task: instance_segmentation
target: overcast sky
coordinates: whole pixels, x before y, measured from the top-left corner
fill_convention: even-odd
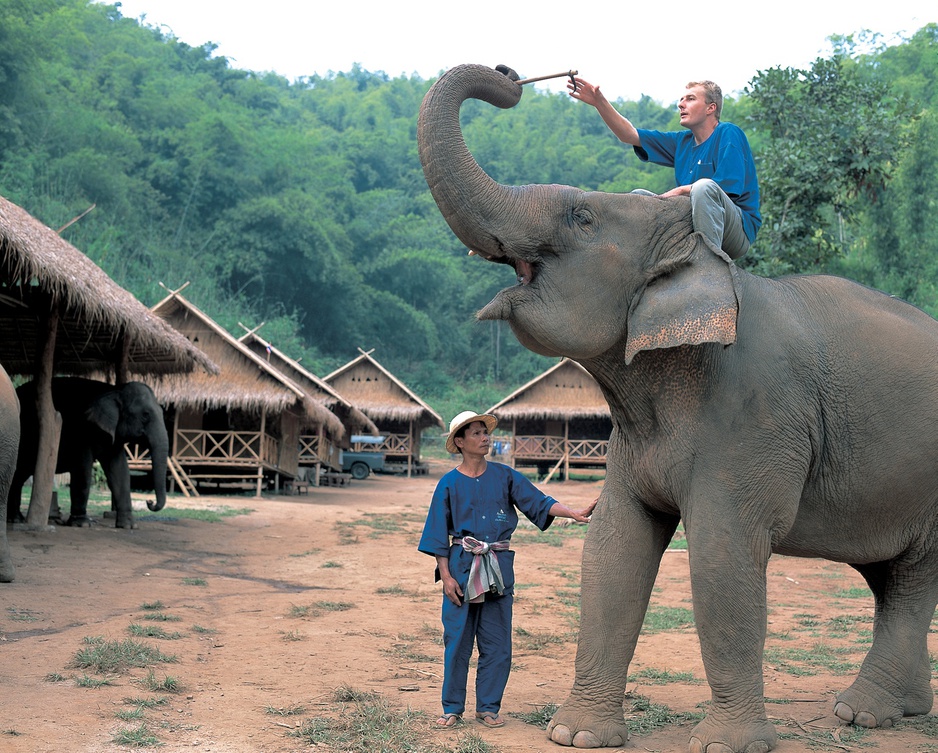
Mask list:
[[[937,0],[890,0],[864,3],[823,0],[750,1],[641,3],[617,2],[508,1],[382,0],[123,0],[120,4],[124,17],[140,18],[194,47],[210,41],[218,46],[215,54],[228,57],[234,67],[255,71],[275,71],[292,81],[301,76],[349,71],[356,62],[369,71],[429,79],[460,63],[507,64],[527,78],[573,69],[603,89],[609,99],[637,100],[645,93],[665,105],[676,101],[689,79],[713,79],[731,96],[740,93],[757,72],[777,66],[803,68],[831,52],[827,37],[868,30],[880,33],[886,42],[909,36],[938,17]],[[555,91],[563,89],[562,81],[537,85]]]

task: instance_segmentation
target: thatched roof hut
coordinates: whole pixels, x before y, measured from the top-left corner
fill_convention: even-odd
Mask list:
[[[499,429],[511,432],[510,457],[513,466],[536,466],[540,473],[547,473],[547,479],[563,465],[563,476],[568,475],[571,466],[604,467],[609,436],[612,429],[611,412],[598,384],[588,372],[575,361],[564,359],[487,410],[499,418]]]
[[[172,376],[150,384],[161,402],[183,408],[202,410],[221,409],[230,410],[236,408],[251,412],[265,411],[270,414],[277,414],[289,408],[298,408],[307,426],[324,424],[333,435],[342,436],[345,430],[338,417],[293,381],[255,353],[177,292],[173,292],[153,307],[152,312],[166,321],[185,338],[219,366],[219,373],[210,375],[198,372],[183,376]]]
[[[576,361],[563,359],[542,374],[516,390],[487,411],[497,416],[501,421],[506,420],[531,422],[566,421],[573,419],[605,419],[611,421],[611,412],[598,384],[588,372]]]
[[[51,382],[53,375],[105,375],[117,383],[129,382],[131,375],[159,375],[184,372],[217,370],[211,360],[110,278],[85,255],[18,206],[0,196],[0,332],[0,362],[10,375],[32,375],[37,385],[38,454],[27,521],[31,528],[45,528],[51,503],[55,460],[59,434],[51,393]]]
[[[307,393],[340,418],[345,426],[347,435],[356,434],[378,434],[378,428],[372,420],[330,385],[257,334],[256,330],[250,330],[240,337],[239,341],[278,370],[303,388]]]
[[[419,429],[435,426],[446,429],[444,421],[435,411],[398,379],[373,358],[370,351],[359,349],[360,355],[322,379],[351,401],[380,426],[389,423],[412,423]]]
[[[0,362],[10,374],[37,374],[41,354],[37,352],[45,320],[54,305],[58,310],[57,330],[54,334],[54,371],[58,374],[82,375],[117,372],[119,382],[128,374],[163,374],[216,369],[210,359],[129,293],[118,285],[85,255],[23,209],[0,197],[0,329],[4,334],[0,341]]]
[[[427,470],[419,463],[420,445],[420,435],[424,429],[433,426],[445,429],[446,425],[441,417],[429,406],[371,356],[371,351],[367,352],[359,348],[360,355],[322,379],[363,411],[378,426],[380,434],[387,435],[382,447],[391,468],[398,463],[405,465],[408,475]]]

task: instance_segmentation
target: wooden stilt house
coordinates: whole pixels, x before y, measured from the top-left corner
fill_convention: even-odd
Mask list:
[[[345,365],[323,378],[326,382],[358,407],[376,424],[383,439],[380,444],[352,445],[354,451],[378,450],[385,453],[386,469],[405,471],[408,476],[426,473],[428,467],[420,462],[420,443],[422,431],[433,425],[445,430],[446,426],[441,417],[398,379],[383,367],[370,353],[359,348],[360,355]]]
[[[356,435],[378,435],[378,429],[373,421],[327,383],[258,335],[255,328],[245,333],[239,340],[251,350],[300,386],[315,400],[336,415],[343,424],[344,432],[342,437],[334,437],[328,434],[323,423],[301,432],[299,439],[299,464],[302,470],[307,468],[306,479],[317,486],[322,471],[341,472],[340,449],[349,449],[351,438]]]
[[[545,481],[557,473],[567,479],[571,468],[605,468],[608,441],[612,428],[610,409],[597,383],[587,371],[575,361],[564,359],[487,410],[499,418],[499,429],[511,432],[509,462],[515,467],[537,468],[538,474]]]
[[[58,233],[0,196],[0,362],[10,375],[30,377],[36,381],[39,448],[27,521],[28,527],[41,527],[47,524],[52,497],[55,459],[61,425],[52,403],[51,384],[52,376],[67,375],[101,378],[121,385],[139,376],[218,371],[211,359],[164,322]]]
[[[217,375],[194,374],[177,378],[170,377],[150,385],[166,408],[171,439],[170,468],[176,482],[190,493],[197,485],[248,485],[255,488],[258,497],[266,487],[276,491],[297,479],[299,468],[299,437],[305,431],[320,431],[333,442],[340,442],[345,430],[338,417],[301,387],[225,330],[177,292],[173,292],[153,307],[153,312],[164,319],[220,366]]]

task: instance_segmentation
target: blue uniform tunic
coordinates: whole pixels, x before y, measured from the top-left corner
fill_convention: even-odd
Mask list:
[[[701,178],[709,178],[715,181],[741,210],[743,229],[750,243],[754,242],[762,221],[760,210],[760,196],[754,160],[749,143],[743,131],[734,124],[721,122],[706,141],[698,146],[691,131],[672,132],[638,129],[641,146],[632,147],[640,160],[674,168],[676,186],[691,185]]]
[[[487,462],[485,473],[473,479],[454,469],[441,478],[434,492],[418,550],[429,555],[448,557],[450,571],[465,595],[473,555],[463,550],[462,546],[451,544],[452,539],[470,536],[487,543],[510,539],[518,523],[518,509],[540,530],[546,530],[554,519],[548,512],[556,501],[539,490],[523,475],[503,464]],[[486,595],[485,601],[470,605],[464,596],[459,608],[444,596],[442,611],[444,634],[444,676],[442,699],[444,712],[461,714],[465,711],[466,686],[473,645],[477,643],[479,654],[476,681],[476,711],[498,713],[511,665],[511,614],[514,579],[513,563],[514,551],[496,553],[505,586],[503,596]]]

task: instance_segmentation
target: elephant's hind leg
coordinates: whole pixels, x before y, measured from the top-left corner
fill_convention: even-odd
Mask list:
[[[855,567],[869,583],[875,599],[874,634],[873,644],[854,683],[836,698],[834,712],[841,720],[864,727],[889,727],[904,717],[928,713],[932,709],[931,667],[927,647],[927,634],[938,600],[938,568],[917,561],[915,569],[902,562],[889,562]]]

